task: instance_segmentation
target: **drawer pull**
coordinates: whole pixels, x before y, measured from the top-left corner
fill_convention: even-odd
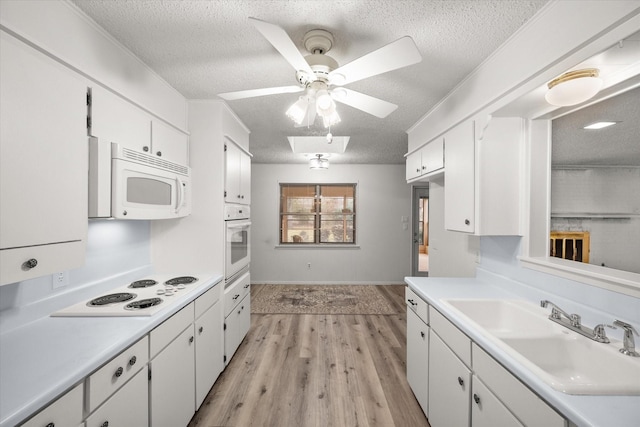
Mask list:
[[[189,343],[193,343],[194,341],[194,336],[191,336],[189,339]]]
[[[250,287],[250,284],[246,284],[244,287],[245,289]]]
[[[464,384],[464,380],[460,377],[458,377],[458,382],[460,386],[463,386]]]
[[[422,338],[425,338],[425,333],[422,331],[420,331],[420,334]]]
[[[419,304],[415,303],[413,299],[408,299],[408,302],[413,306],[417,305]]]
[[[237,294],[231,299],[236,300],[238,297],[239,299],[239,296],[241,295]]]
[[[199,333],[201,334],[202,333],[204,328],[202,327],[204,326],[200,326],[199,329]]]
[[[466,224],[464,225],[470,225],[470,220],[466,219],[465,219],[464,223]]]
[[[22,269],[26,271],[36,267],[38,263],[37,259],[33,258],[31,258],[23,263],[22,265]]]
[[[110,422],[106,421],[102,423],[101,426],[102,427],[108,427],[109,425],[109,423]]]
[[[55,427],[55,423],[51,422],[49,423],[44,427]]]
[[[132,356],[129,361],[129,365],[131,366],[135,365],[135,364],[137,360],[136,356]]]
[[[123,373],[123,369],[122,367],[118,367],[115,372],[114,375],[116,378],[120,377]]]
[[[159,150],[156,154],[158,155],[156,156],[160,156],[158,157],[162,156],[162,152],[160,151]]]
[[[477,394],[474,393],[473,398],[476,404],[479,404],[481,399],[480,398]]]

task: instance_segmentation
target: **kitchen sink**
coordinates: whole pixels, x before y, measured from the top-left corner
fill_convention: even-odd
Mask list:
[[[548,311],[528,301],[516,300],[481,299],[449,299],[442,302],[477,326],[478,331],[493,343],[523,365],[539,378],[556,390],[569,394],[586,395],[640,395],[640,358],[626,356],[618,352],[623,343],[614,340],[610,343],[600,343],[580,335],[548,319]]]

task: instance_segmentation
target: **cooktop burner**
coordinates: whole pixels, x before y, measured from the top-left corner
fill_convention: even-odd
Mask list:
[[[91,307],[95,307],[108,305],[112,304],[125,302],[135,298],[138,295],[131,293],[115,293],[98,297],[88,302],[87,306]]]
[[[161,304],[163,300],[160,298],[146,298],[148,299],[143,299],[131,302],[123,307],[128,310],[139,310],[144,309],[155,306]]]
[[[190,284],[196,282],[198,279],[194,277],[190,276],[179,276],[181,277],[176,277],[168,280],[165,282],[165,286],[166,285]]]
[[[156,285],[158,283],[156,280],[150,279],[142,279],[144,280],[139,280],[132,282],[129,286],[129,288],[144,288]]]

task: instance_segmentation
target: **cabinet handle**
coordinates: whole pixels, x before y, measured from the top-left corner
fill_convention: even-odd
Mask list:
[[[25,270],[29,270],[37,266],[38,262],[37,259],[33,258],[31,258],[23,263],[22,265],[22,269]]]
[[[426,337],[425,336],[425,334],[422,330],[420,333],[422,338]]]
[[[470,225],[470,220],[466,219],[465,219],[464,223],[466,224],[464,225]]]
[[[194,341],[194,336],[191,336],[189,339],[189,343],[193,343]]]
[[[242,195],[241,198],[244,199],[244,195]]]
[[[477,394],[474,393],[473,398],[476,404],[479,404],[481,399],[480,398]]]
[[[422,168],[422,170],[425,170],[426,168],[427,167],[423,165]]]
[[[458,377],[458,382],[460,386],[463,386],[464,384],[464,380],[460,377]]]
[[[158,155],[156,156],[162,156],[162,152],[160,151],[159,150],[156,154]]]
[[[106,421],[102,423],[101,426],[102,427],[108,427],[109,425],[109,423],[110,422]]]
[[[413,306],[418,304],[416,303],[415,303],[413,299],[408,299],[408,302]]]
[[[149,147],[147,146],[143,146],[143,150],[144,152],[148,152],[149,151]]]
[[[122,367],[118,367],[115,372],[114,375],[116,378],[120,377],[123,373],[123,369]]]
[[[199,329],[199,330],[200,335],[203,331],[203,326],[200,326]]]
[[[55,423],[51,422],[49,423],[44,427],[55,427]]]
[[[233,297],[233,300],[235,300],[241,295],[237,294]]]
[[[129,365],[131,366],[135,365],[136,361],[137,361],[137,357],[136,356],[132,356],[129,361]]]
[[[240,199],[241,197],[240,193],[239,195],[238,193],[237,198]]]
[[[246,284],[244,287],[245,289],[250,287],[250,284]]]
[[[420,172],[420,171],[419,167],[417,170],[416,168],[416,172]]]

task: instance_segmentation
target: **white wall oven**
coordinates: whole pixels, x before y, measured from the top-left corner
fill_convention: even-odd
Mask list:
[[[225,282],[230,283],[237,277],[249,269],[250,259],[250,230],[251,226],[250,217],[250,210],[249,206],[243,205],[233,205],[229,204],[225,206]]]

